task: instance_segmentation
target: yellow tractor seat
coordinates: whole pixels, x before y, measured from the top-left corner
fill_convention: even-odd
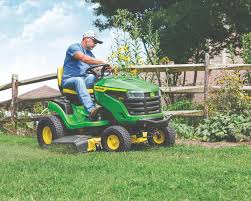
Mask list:
[[[63,68],[64,67],[60,67],[57,69],[57,73],[58,85],[60,90],[62,94],[67,94],[76,95],[77,93],[75,90],[64,88],[62,86]],[[93,89],[88,89],[88,93],[92,94],[94,93]]]

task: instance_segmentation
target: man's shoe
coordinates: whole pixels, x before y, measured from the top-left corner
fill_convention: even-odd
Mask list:
[[[97,116],[97,115],[99,112],[101,108],[102,107],[96,107],[92,109],[89,114],[89,119],[91,120],[95,120]]]

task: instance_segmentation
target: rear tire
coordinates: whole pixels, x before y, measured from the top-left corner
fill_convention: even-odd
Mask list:
[[[41,147],[46,147],[51,144],[53,140],[64,136],[64,128],[59,117],[55,116],[48,116],[50,117],[46,117],[40,120],[37,126],[37,137],[38,143],[40,146]]]
[[[157,146],[161,146],[170,147],[174,145],[175,144],[175,140],[176,134],[173,128],[169,126],[167,127],[156,128],[157,133],[152,133],[152,136],[148,138],[148,142],[150,145]]]
[[[101,137],[101,142],[102,148],[104,151],[111,152],[121,152],[130,150],[131,146],[130,134],[129,133],[124,127],[120,126],[111,126],[107,128],[106,128],[103,133]]]

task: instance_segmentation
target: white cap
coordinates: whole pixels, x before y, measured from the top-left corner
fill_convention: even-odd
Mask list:
[[[101,44],[104,42],[98,39],[97,40],[97,36],[95,32],[91,30],[90,30],[88,31],[83,34],[83,38],[93,38],[96,42],[97,43]]]

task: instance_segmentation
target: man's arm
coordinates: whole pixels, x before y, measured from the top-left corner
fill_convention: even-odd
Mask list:
[[[79,60],[91,65],[104,64],[105,64],[107,63],[103,61],[89,56],[84,54],[81,52],[76,52],[73,57],[75,58],[73,59]]]

